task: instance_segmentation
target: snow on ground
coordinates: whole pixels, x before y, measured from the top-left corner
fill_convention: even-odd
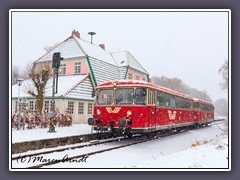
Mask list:
[[[223,127],[219,125],[190,131],[168,137],[163,138],[148,142],[112,151],[102,153],[97,155],[91,156],[85,162],[77,163],[64,163],[53,165],[46,168],[228,168],[228,137],[225,131],[222,131]],[[193,142],[197,144],[197,147],[192,147]]]
[[[212,168],[228,168],[228,140],[227,136],[223,136],[213,140],[209,143],[205,142],[206,144],[199,145],[195,147],[190,147],[184,150],[179,151],[175,153],[159,156],[152,160],[147,161],[140,165],[138,168],[142,167],[161,168]]]
[[[76,162],[72,163],[66,162],[46,167],[49,168],[64,168],[68,169],[81,168],[119,168],[123,169],[128,168],[162,168],[166,169],[173,168],[223,168],[228,169],[229,162],[228,159],[228,137],[227,132],[225,129],[226,125],[222,124],[218,124],[204,128],[193,130],[179,134],[166,137],[124,148],[106,152],[88,157],[85,162]],[[53,138],[66,136],[83,134],[87,134],[91,132],[91,128],[87,125],[77,125],[79,126],[63,127],[56,127],[57,133],[47,133],[47,129],[42,129],[13,131],[12,134],[13,143],[16,142],[27,141],[41,139]],[[53,159],[61,159],[61,156],[67,155],[70,157],[77,153],[82,154],[81,150],[77,150],[73,152],[65,152],[62,154],[56,153],[50,157]],[[18,165],[13,165],[13,168],[22,167],[19,163]],[[192,147],[192,144],[197,144],[197,147]],[[100,147],[95,146],[95,150]]]

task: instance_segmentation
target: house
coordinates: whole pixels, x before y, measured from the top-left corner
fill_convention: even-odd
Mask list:
[[[88,118],[92,116],[92,110],[94,99],[92,95],[93,85],[88,74],[85,75],[63,76],[59,76],[58,83],[58,90],[56,95],[55,93],[55,106],[59,109],[61,113],[65,114],[66,113],[71,114],[74,124],[85,123]],[[30,79],[23,81],[21,88],[21,95],[20,93],[21,98],[26,98],[29,103],[28,109],[33,111],[37,109],[36,102],[35,98],[26,93],[26,91],[29,86],[33,86],[33,83]],[[45,90],[45,94],[43,108],[44,112],[49,112],[51,109],[52,101],[51,103],[52,97],[52,77],[47,83]],[[17,97],[12,97],[12,111],[14,112],[17,108]],[[14,85],[12,88],[12,94],[14,95],[18,94],[18,85]]]
[[[92,113],[92,108],[94,100],[92,96],[93,91],[97,85],[109,80],[128,79],[149,81],[149,74],[133,56],[130,52],[126,51],[112,52],[107,51],[104,44],[96,45],[81,38],[79,32],[74,30],[69,37],[54,48],[35,61],[35,65],[43,68],[50,63],[52,63],[52,57],[54,52],[60,52],[62,57],[64,58],[59,69],[59,86],[58,88],[60,92],[56,95],[56,107],[60,109],[62,112],[66,111],[72,115],[74,125],[75,124],[82,123],[86,123],[88,118]],[[18,93],[17,92],[18,86],[14,85],[12,88],[12,113],[15,112]],[[27,98],[30,102],[29,109],[34,109],[34,98],[27,94],[21,91],[21,97]],[[44,110],[48,110],[51,97],[51,93],[46,91],[45,94]],[[24,84],[28,82],[31,80],[27,80]],[[51,80],[49,82],[51,85]]]

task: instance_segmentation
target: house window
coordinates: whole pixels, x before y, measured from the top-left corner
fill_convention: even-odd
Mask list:
[[[92,108],[93,104],[92,103],[88,103],[88,114],[92,114]]]
[[[128,79],[132,79],[132,74],[129,73],[128,75]]]
[[[68,105],[68,111],[67,109],[68,114],[73,114],[74,110],[74,102],[70,102],[69,100]]]
[[[66,64],[61,64],[59,70],[59,74],[61,75],[65,75],[66,73]]]
[[[139,76],[136,76],[136,80],[139,80]]]
[[[75,64],[75,74],[80,74],[81,72],[81,64],[82,63],[78,62],[76,63]]]
[[[33,111],[34,105],[34,101],[30,101],[29,104],[29,108],[32,112]]]
[[[50,109],[52,112],[53,106],[54,103],[55,105],[55,100],[53,104],[53,101],[50,101]]]
[[[84,110],[84,103],[80,102],[79,101],[78,108],[78,114],[83,114]]]
[[[141,80],[146,81],[146,79],[144,78]]]
[[[44,108],[46,112],[49,112],[49,101],[45,101],[45,108]]]
[[[34,109],[36,112],[37,108],[37,101],[34,102],[35,105]]]
[[[18,111],[18,101],[16,101],[15,106],[15,112]]]

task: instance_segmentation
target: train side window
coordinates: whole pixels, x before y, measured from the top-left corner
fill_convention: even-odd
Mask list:
[[[170,105],[170,95],[165,93],[164,96],[164,105],[165,107],[169,107]]]
[[[170,98],[170,106],[171,108],[175,108],[176,107],[175,96],[171,95]]]
[[[164,106],[164,100],[163,96],[164,96],[163,92],[159,92],[158,90],[157,95],[157,105],[160,106]]]
[[[178,101],[179,105],[179,108],[182,109],[183,108],[182,105],[182,99],[183,98],[179,97],[179,103]]]
[[[135,92],[135,104],[140,104],[145,105],[146,103],[146,88],[137,88]]]
[[[188,109],[192,109],[192,107],[193,105],[191,100],[190,99],[186,100],[188,101]]]
[[[213,113],[214,109],[214,106],[211,106],[211,110]]]
[[[175,103],[176,108],[181,108],[180,99],[181,98],[177,97],[175,99],[176,102]]]
[[[181,98],[181,109],[185,109],[185,102],[183,98]]]
[[[193,105],[193,107],[195,111],[199,111],[200,109],[200,104],[197,102],[196,101]]]
[[[202,109],[200,110],[204,111],[207,111],[207,105],[203,104],[202,105]]]
[[[188,99],[183,99],[183,108],[186,109],[191,109],[191,101]]]
[[[181,98],[181,108],[183,109],[187,109],[188,104],[187,106],[187,100],[183,98]]]

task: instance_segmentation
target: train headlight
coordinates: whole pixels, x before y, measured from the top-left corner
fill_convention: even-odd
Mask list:
[[[131,116],[132,115],[132,111],[128,110],[127,112],[127,116]]]
[[[97,115],[100,115],[101,113],[101,112],[98,108],[97,110]]]

